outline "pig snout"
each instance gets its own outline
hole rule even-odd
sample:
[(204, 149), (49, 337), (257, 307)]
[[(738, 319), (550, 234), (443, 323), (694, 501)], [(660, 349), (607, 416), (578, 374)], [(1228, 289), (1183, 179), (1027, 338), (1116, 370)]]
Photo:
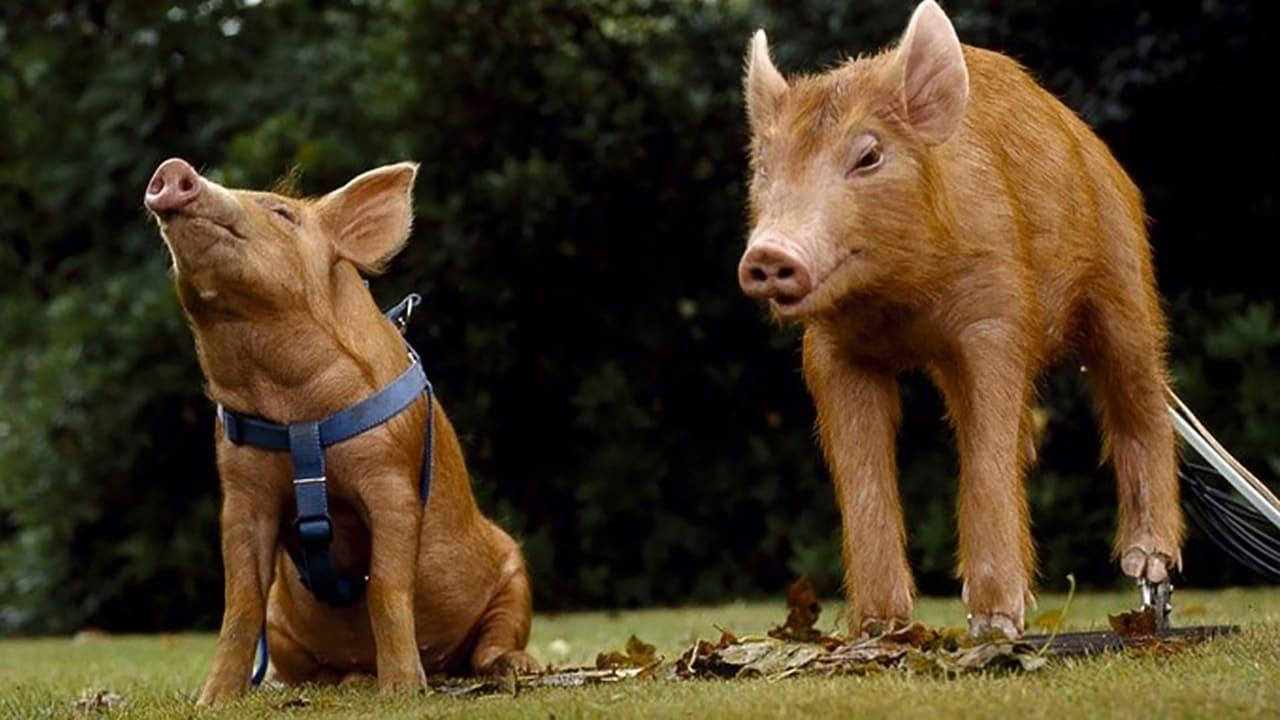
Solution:
[(763, 239), (751, 244), (741, 260), (738, 271), (739, 283), (744, 293), (751, 298), (774, 300), (785, 305), (796, 302), (806, 297), (813, 288), (813, 277), (807, 265), (797, 253), (781, 244)]
[(157, 214), (178, 211), (189, 205), (202, 193), (202, 181), (200, 176), (190, 164), (179, 158), (171, 158), (161, 163), (157, 168), (146, 188), (144, 203), (147, 208)]

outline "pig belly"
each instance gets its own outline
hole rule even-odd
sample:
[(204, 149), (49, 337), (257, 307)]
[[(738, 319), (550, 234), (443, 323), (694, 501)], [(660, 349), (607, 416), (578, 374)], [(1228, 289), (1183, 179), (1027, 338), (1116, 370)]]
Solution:
[(283, 552), (277, 558), (277, 575), (271, 591), (267, 615), (269, 648), (272, 664), (278, 677), (287, 683), (307, 682), (318, 679), (323, 673), (341, 676), (350, 673), (374, 674), (376, 670), (375, 648), (366, 605), (363, 600), (347, 608), (331, 608), (317, 601), (305, 587), (291, 561)]
[[(268, 608), (268, 637), (272, 662), (278, 677), (289, 684), (331, 678), (338, 680), (349, 674), (376, 675), (376, 648), (367, 604), (363, 599), (347, 608), (333, 608), (318, 601), (303, 584), (291, 560), (282, 551), (277, 558), (277, 573)], [(416, 640), (426, 672), (467, 670), (468, 645), (486, 606), (477, 603), (477, 597), (488, 598), (487, 589), (478, 594), (467, 588), (451, 588), (448, 570), (436, 567), (427, 570), (420, 566), (415, 592), (415, 616)]]
[(1082, 314), (1082, 303), (1074, 291), (1076, 283), (1072, 278), (1050, 277), (1040, 283), (1039, 302), (1041, 313), (1039, 325), (1041, 344), (1040, 360), (1042, 366), (1055, 364), (1075, 351), (1080, 330)]

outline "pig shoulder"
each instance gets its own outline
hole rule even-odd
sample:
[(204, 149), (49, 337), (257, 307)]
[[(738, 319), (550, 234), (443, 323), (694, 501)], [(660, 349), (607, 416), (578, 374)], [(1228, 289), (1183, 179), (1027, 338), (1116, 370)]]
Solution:
[(955, 136), (938, 148), (940, 171), (949, 176), (950, 203), (962, 241), (1005, 257), (1004, 269), (1020, 268), (1024, 283), (1032, 287), (1048, 349), (1061, 347), (1071, 332), (1088, 290), (1118, 262), (1137, 267), (1149, 253), (1146, 243), (1145, 220), (1140, 193), (1103, 142), (1077, 114), (1037, 83), (1016, 61), (999, 53), (965, 46), (964, 51), (970, 79), (970, 99), (963, 124)]
[(970, 74), (970, 105), (959, 134), (941, 148), (945, 164), (962, 168), (960, 192), (968, 199), (993, 194), (1013, 211), (1019, 224), (1016, 233), (1020, 242), (1031, 247), (1045, 243), (1060, 251), (1063, 243), (1095, 244), (1103, 241), (1103, 223), (1142, 221), (1140, 193), (1104, 143), (1077, 114), (1041, 86), (1019, 63), (1001, 53), (965, 46), (964, 51)]

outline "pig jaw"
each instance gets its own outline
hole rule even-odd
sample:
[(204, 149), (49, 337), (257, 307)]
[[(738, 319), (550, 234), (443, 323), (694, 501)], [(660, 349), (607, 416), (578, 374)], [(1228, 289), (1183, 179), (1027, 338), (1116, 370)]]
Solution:
[(241, 210), (229, 191), (214, 183), (199, 177), (198, 182), (201, 189), (196, 199), (179, 209), (157, 212), (153, 211), (179, 277), (195, 273), (231, 259), (247, 240)]
[(260, 209), (255, 195), (226, 189), (211, 181), (201, 179), (202, 189), (199, 199), (178, 212), (156, 214), (162, 236), (172, 256), (176, 282), (185, 311), (197, 325), (209, 319), (259, 317), (284, 308), (308, 304), (299, 299), (317, 293), (309, 278), (322, 276), (330, 259), (323, 244), (301, 232), (289, 233), (282, 223)]

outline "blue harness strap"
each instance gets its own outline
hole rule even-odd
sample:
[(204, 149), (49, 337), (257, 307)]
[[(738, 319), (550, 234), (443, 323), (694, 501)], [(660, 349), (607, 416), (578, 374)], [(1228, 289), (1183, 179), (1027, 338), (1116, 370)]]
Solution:
[[(367, 577), (348, 578), (338, 575), (332, 557), (333, 524), (328, 509), (324, 449), (361, 434), (390, 420), (425, 394), (427, 405), (424, 427), (424, 452), (419, 487), (420, 499), (425, 506), (429, 498), (433, 460), (433, 390), (417, 353), (407, 343), (410, 365), (398, 378), (378, 392), (348, 408), (322, 420), (284, 425), (230, 411), (219, 405), (217, 411), (226, 438), (234, 444), (290, 453), (297, 515), (295, 523), (301, 546), (300, 554), (290, 556), (304, 584), (318, 600), (334, 607), (346, 607), (359, 600), (368, 581)], [(408, 319), (421, 298), (412, 294), (385, 314), (402, 333), (406, 329)], [(265, 674), (267, 661), (265, 626), (259, 641), (259, 662), (252, 679), (254, 685), (260, 683)]]

